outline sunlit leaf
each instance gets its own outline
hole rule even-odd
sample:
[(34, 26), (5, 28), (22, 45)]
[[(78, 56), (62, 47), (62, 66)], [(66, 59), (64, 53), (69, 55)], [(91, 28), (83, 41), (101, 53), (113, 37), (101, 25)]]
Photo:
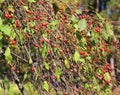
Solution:
[(2, 26), (3, 22), (0, 16), (0, 29)]
[(66, 68), (70, 68), (70, 65), (68, 60), (66, 60), (64, 61)]
[(49, 69), (49, 64), (45, 62), (44, 63), (45, 67), (48, 71)]
[(43, 47), (41, 54), (42, 52), (42, 56), (44, 56), (46, 53), (48, 49), (48, 47), (45, 43), (44, 45), (44, 49)]
[(36, 2), (36, 0), (28, 0), (28, 2), (33, 3), (31, 2)]
[(102, 16), (98, 13), (96, 13), (96, 14), (99, 19), (104, 20)]
[(0, 3), (4, 2), (6, 0), (0, 0)]
[(108, 24), (106, 28), (107, 28), (107, 33), (108, 31), (109, 36), (113, 36), (114, 34), (113, 30), (113, 26), (114, 25)]
[(104, 74), (104, 80), (109, 81), (111, 80), (110, 74), (107, 72)]
[(74, 24), (75, 31), (79, 30), (78, 29), (78, 24)]
[(4, 54), (7, 61), (11, 62), (12, 60), (12, 56), (10, 50), (10, 49), (11, 48), (7, 47)]
[(79, 58), (80, 62), (85, 63), (85, 59), (81, 58), (80, 59)]
[(44, 85), (43, 85), (45, 90), (48, 91), (49, 91), (49, 86), (47, 81), (44, 81)]
[(57, 76), (57, 80), (60, 81), (60, 77), (62, 73), (62, 71), (60, 67), (57, 67), (55, 71), (55, 75)]
[(106, 30), (103, 29), (102, 34), (103, 38), (106, 40), (108, 40), (109, 35)]
[(86, 40), (83, 36), (81, 39), (82, 43), (86, 45), (87, 43), (86, 44)]
[(6, 25), (4, 25), (1, 29), (2, 32), (6, 35), (11, 36), (11, 30), (10, 26)]
[(33, 62), (31, 58), (29, 58), (29, 64), (32, 64)]
[(77, 63), (80, 58), (80, 55), (78, 51), (77, 51), (74, 53), (73, 60)]
[(82, 31), (86, 28), (87, 24), (87, 21), (84, 19), (80, 19), (82, 20), (79, 20), (78, 24), (80, 31)]
[(73, 15), (72, 15), (71, 19), (73, 23), (76, 23), (78, 21), (76, 17)]
[(82, 11), (80, 10), (76, 10), (77, 15), (78, 14), (82, 14)]

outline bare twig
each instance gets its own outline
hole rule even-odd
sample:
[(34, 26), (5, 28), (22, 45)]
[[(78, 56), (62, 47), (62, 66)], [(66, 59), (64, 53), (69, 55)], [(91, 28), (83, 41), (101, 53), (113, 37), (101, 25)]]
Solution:
[(12, 52), (11, 53), (11, 54), (23, 61), (27, 63), (28, 61), (25, 59), (24, 59), (18, 55)]
[(22, 94), (23, 95), (27, 95), (27, 94), (22, 84), (21, 84), (19, 79), (15, 72), (12, 70), (11, 71), (11, 72), (13, 76), (14, 80), (16, 83), (18, 87)]

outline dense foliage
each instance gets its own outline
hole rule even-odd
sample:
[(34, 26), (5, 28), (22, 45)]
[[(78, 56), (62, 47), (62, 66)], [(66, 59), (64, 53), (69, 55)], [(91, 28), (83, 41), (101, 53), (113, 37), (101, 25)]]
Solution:
[[(0, 47), (1, 51), (0, 58), (0, 62), (1, 70), (0, 68), (1, 83), (1, 87), (0, 91), (4, 89), (3, 82), (7, 88), (7, 92), (10, 95), (16, 95), (20, 93), (24, 94), (19, 86), (19, 82), (24, 86), (25, 90), (28, 95), (80, 95), (78, 94), (85, 95), (91, 95), (95, 94), (96, 95), (105, 93), (105, 95), (111, 93), (111, 84), (113, 84), (113, 80), (111, 74), (112, 70), (113, 70), (107, 60), (107, 56), (110, 54), (120, 54), (118, 43), (119, 42), (114, 34), (113, 30), (113, 26), (111, 25), (107, 19), (101, 17), (98, 13), (85, 10), (84, 11), (80, 11), (76, 4), (77, 2), (70, 3), (64, 2), (61, 0), (22, 0), (0, 0), (0, 16), (1, 14), (0, 21)], [(20, 91), (16, 88), (13, 92), (10, 88), (14, 89), (14, 88), (10, 82), (15, 81)]]

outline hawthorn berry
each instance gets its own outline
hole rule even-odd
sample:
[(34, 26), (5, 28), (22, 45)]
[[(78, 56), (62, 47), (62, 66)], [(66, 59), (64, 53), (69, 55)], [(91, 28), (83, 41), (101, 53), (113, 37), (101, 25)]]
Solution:
[(31, 15), (32, 14), (34, 13), (31, 11), (27, 11), (27, 13)]
[(105, 80), (106, 84), (108, 84), (109, 86), (110, 82), (109, 80)]
[(16, 45), (18, 43), (16, 41), (12, 41), (12, 45)]
[(68, 93), (66, 92), (64, 92), (64, 95), (68, 95)]
[(36, 43), (34, 43), (34, 47), (38, 47), (39, 45)]
[(96, 27), (95, 29), (100, 35), (100, 31), (99, 27)]
[(51, 54), (51, 51), (49, 50), (46, 52), (49, 54)]
[(10, 14), (4, 14), (4, 17), (8, 19), (12, 18), (12, 15)]
[(17, 20), (15, 20), (16, 27), (20, 27), (20, 22), (17, 18)]
[(14, 71), (18, 70), (14, 67), (11, 69)]
[(30, 69), (34, 72), (35, 71), (35, 67), (33, 67)]

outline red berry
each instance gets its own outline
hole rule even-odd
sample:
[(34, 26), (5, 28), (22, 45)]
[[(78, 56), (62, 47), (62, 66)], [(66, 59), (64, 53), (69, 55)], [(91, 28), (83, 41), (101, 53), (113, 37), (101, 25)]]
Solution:
[(44, 43), (44, 39), (40, 39), (40, 43)]
[(59, 50), (59, 53), (62, 54), (63, 52), (63, 50)]
[(100, 35), (100, 31), (99, 27), (96, 27), (95, 29)]
[(72, 64), (71, 62), (70, 67), (73, 67), (73, 63)]
[(109, 84), (111, 82), (109, 80), (105, 80), (106, 84)]
[(64, 92), (64, 95), (68, 95), (68, 93), (66, 92)]
[(20, 27), (20, 21), (19, 20), (15, 20), (16, 27)]
[(49, 54), (52, 52), (49, 50), (46, 52)]
[(12, 15), (10, 14), (4, 14), (4, 17), (10, 19), (8, 18), (12, 18)]
[(14, 71), (18, 70), (14, 67), (11, 69)]
[(61, 37), (62, 36), (57, 36), (58, 41)]
[(24, 5), (24, 2), (21, 0), (19, 1), (21, 5)]
[(82, 52), (78, 52), (82, 55), (86, 54), (85, 53), (85, 52), (80, 51)]
[(49, 40), (45, 38), (46, 43), (50, 44), (50, 40)]
[(31, 15), (32, 14), (34, 13), (31, 11), (27, 11), (27, 13)]
[(35, 67), (32, 67), (31, 70), (34, 71), (35, 71)]
[(34, 46), (36, 47), (40, 46), (36, 43), (34, 43)]
[(18, 43), (16, 41), (12, 41), (12, 44), (15, 45)]

